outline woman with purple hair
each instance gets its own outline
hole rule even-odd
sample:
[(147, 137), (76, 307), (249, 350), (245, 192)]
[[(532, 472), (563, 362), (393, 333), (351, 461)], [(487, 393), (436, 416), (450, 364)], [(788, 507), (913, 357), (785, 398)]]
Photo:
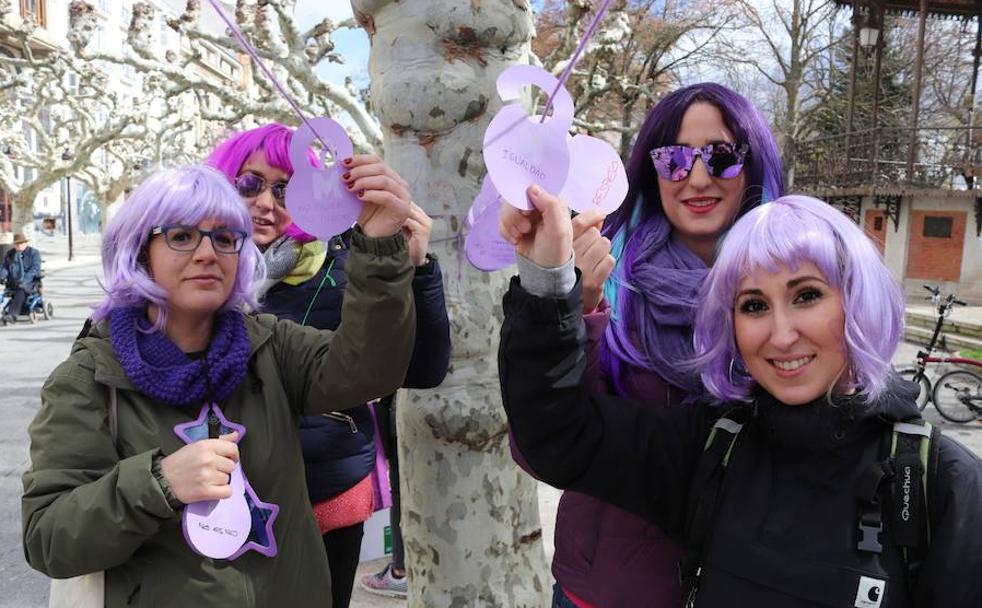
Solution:
[[(335, 329), (342, 320), (342, 303), (348, 283), (344, 270), (353, 232), (349, 230), (323, 243), (296, 227), (284, 201), (285, 188), (294, 172), (288, 151), (294, 130), (274, 123), (233, 135), (218, 146), (206, 162), (220, 170), (236, 187), (253, 221), (253, 240), (266, 259), (267, 275), (260, 294), (262, 311), (320, 329)], [(364, 523), (374, 511), (371, 475), (376, 466), (375, 423), (368, 405), (300, 418), (300, 433), (309, 495), (329, 562), (333, 608), (348, 607), (359, 560)], [(414, 269), (412, 285), (417, 316), (416, 337), (412, 359), (403, 386), (410, 388), (430, 388), (441, 384), (448, 368), (450, 348), (449, 326), (443, 292), (442, 273), (435, 257), (427, 253), (431, 221), (417, 204), (410, 202), (410, 214), (403, 228)], [(347, 161), (345, 177), (352, 191), (367, 190), (366, 196), (396, 196), (409, 199), (408, 184), (374, 155), (357, 155)], [(407, 583), (401, 555), (401, 536), (395, 535), (394, 563), (377, 578), (386, 593), (405, 595)], [(385, 359), (364, 358), (366, 367), (381, 367), (388, 364)], [(392, 479), (393, 497), (399, 480)], [(382, 417), (389, 411), (380, 407)]]
[[(684, 407), (654, 408), (620, 397), (594, 395), (587, 389), (587, 338), (582, 321), (583, 275), (573, 270), (574, 230), (563, 201), (534, 187), (529, 196), (536, 209), (528, 226), (508, 214), (501, 217), (519, 252), (519, 273), (505, 298), (499, 362), (503, 399), (515, 441), (537, 476), (553, 485), (596, 496), (657, 525), (687, 550), (680, 567), (687, 606), (736, 608), (781, 607), (939, 608), (975, 606), (982, 591), (982, 554), (972, 532), (982, 526), (982, 463), (964, 447), (925, 424), (915, 403), (917, 388), (892, 372), (891, 361), (902, 333), (904, 303), (901, 290), (868, 237), (847, 217), (819, 200), (789, 195), (749, 211), (730, 229), (699, 292), (691, 358), (676, 360), (677, 367), (696, 371), (708, 394)], [(639, 593), (636, 605), (648, 603)]]
[[(607, 219), (595, 213), (585, 213), (573, 219), (576, 266), (583, 272), (584, 312), (591, 349), (590, 381), (597, 392), (635, 398), (654, 408), (676, 405), (698, 398), (703, 389), (696, 373), (679, 367), (678, 361), (691, 356), (691, 328), (699, 289), (714, 259), (717, 241), (737, 218), (764, 201), (783, 195), (782, 168), (771, 132), (756, 108), (745, 98), (719, 84), (701, 83), (671, 92), (652, 109), (640, 131), (627, 170), (630, 188), (623, 205)], [(679, 549), (658, 527), (612, 505), (575, 492), (565, 492), (559, 504), (553, 570), (556, 581), (554, 607), (605, 608), (670, 607), (680, 605), (677, 565)]]
[[(102, 255), (106, 296), (92, 316), (94, 323), (74, 345), (70, 357), (53, 371), (41, 391), (42, 406), (31, 426), (31, 469), (23, 476), (23, 546), (29, 565), (57, 579), (104, 571), (105, 606), (325, 606), (328, 581), (326, 560), (309, 507), (297, 427), (300, 416), (350, 408), (393, 391), (402, 383), (413, 346), (414, 310), (411, 293), (412, 269), (402, 227), (410, 212), (406, 197), (366, 202), (352, 239), (343, 322), (336, 332), (305, 328), (269, 315), (253, 316), (255, 286), (265, 276), (260, 252), (250, 239), (252, 218), (224, 176), (208, 167), (187, 167), (155, 173), (134, 191), (104, 232)], [(232, 497), (232, 486), (245, 488), (240, 497), (248, 509), (243, 527), (223, 528), (244, 542), (217, 556), (190, 542), (187, 505)], [(387, 361), (386, 366), (366, 366), (350, 354)]]

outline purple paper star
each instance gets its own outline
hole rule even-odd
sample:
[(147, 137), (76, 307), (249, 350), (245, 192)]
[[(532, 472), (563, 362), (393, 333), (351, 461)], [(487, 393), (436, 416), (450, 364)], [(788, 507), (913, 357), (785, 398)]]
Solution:
[(240, 432), (236, 443), (240, 442), (246, 433), (246, 427), (229, 421), (215, 403), (206, 404), (202, 406), (201, 411), (197, 419), (193, 421), (176, 425), (173, 431), (187, 444), (209, 438), (208, 425), (209, 414), (213, 413), (219, 421), (220, 427), (219, 435), (225, 435), (235, 431)]
[[(278, 551), (272, 527), (279, 513), (279, 505), (260, 501), (243, 469), (243, 476), (245, 483), (245, 495), (252, 520), (252, 525), (246, 542), (228, 559), (233, 560), (252, 549), (268, 557), (274, 557)], [(176, 425), (173, 432), (187, 444), (209, 438), (208, 425), (209, 414), (214, 414), (218, 419), (220, 428), (219, 435), (225, 435), (235, 431), (240, 432), (236, 443), (240, 442), (246, 433), (246, 426), (229, 421), (215, 403), (203, 405), (198, 418), (193, 421)]]

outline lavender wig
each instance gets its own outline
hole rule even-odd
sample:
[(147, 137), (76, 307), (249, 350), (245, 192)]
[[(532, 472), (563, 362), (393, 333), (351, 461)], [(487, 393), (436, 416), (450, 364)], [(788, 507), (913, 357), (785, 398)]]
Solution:
[(601, 359), (617, 393), (627, 393), (624, 375), (630, 367), (655, 374), (693, 396), (703, 392), (697, 373), (680, 367), (678, 363), (691, 357), (691, 330), (699, 288), (707, 272), (704, 262), (673, 237), (673, 229), (663, 211), (657, 176), (649, 156), (650, 150), (658, 146), (675, 144), (684, 114), (693, 103), (708, 102), (718, 108), (737, 142), (750, 144), (750, 153), (744, 168), (746, 186), (738, 217), (763, 202), (782, 195), (784, 189), (782, 166), (775, 141), (765, 120), (749, 101), (734, 91), (714, 83), (702, 83), (680, 89), (666, 96), (650, 112), (638, 135), (627, 169), (629, 188), (624, 204), (607, 218), (604, 231), (613, 243), (612, 252), (619, 261), (604, 291), (613, 313), (602, 343)]
[[(255, 152), (261, 150), (268, 164), (283, 171), (292, 176), (294, 170), (289, 153), (289, 149), (294, 131), (288, 127), (278, 123), (271, 123), (261, 127), (237, 133), (222, 142), (209, 156), (204, 162), (208, 165), (214, 167), (226, 176), (230, 182), (234, 183), (247, 159)], [(302, 243), (313, 241), (317, 238), (301, 230), (294, 222), (285, 230), (288, 236)], [(312, 165), (316, 166), (316, 156), (311, 152), (310, 157)]]
[(904, 303), (900, 288), (871, 241), (853, 221), (821, 200), (803, 196), (785, 196), (751, 211), (735, 224), (722, 243), (717, 260), (700, 292), (701, 302), (694, 325), (694, 368), (700, 369), (704, 385), (712, 395), (725, 401), (746, 400), (754, 383), (746, 372), (734, 339), (734, 301), (740, 281), (757, 271), (776, 272), (783, 266), (794, 272), (802, 263), (813, 262), (833, 288), (841, 291), (845, 316), (844, 338), (849, 366), (855, 386), (864, 397), (875, 399), (884, 389), (891, 366), (892, 357), (902, 334)]
[[(159, 171), (150, 176), (134, 190), (107, 227), (103, 237), (102, 256), (106, 296), (93, 313), (93, 321), (103, 320), (114, 308), (146, 306), (151, 303), (159, 307), (160, 313), (153, 329), (165, 327), (167, 310), (166, 292), (149, 276), (144, 257), (154, 227), (169, 224), (196, 225), (207, 219), (215, 219), (228, 227), (251, 232), (251, 218), (240, 198), (224, 177), (212, 168), (201, 166), (189, 166)], [(253, 284), (263, 280), (265, 269), (261, 255), (251, 239), (247, 240), (238, 256), (237, 272), (233, 289), (221, 310), (228, 310), (243, 306), (256, 307)]]

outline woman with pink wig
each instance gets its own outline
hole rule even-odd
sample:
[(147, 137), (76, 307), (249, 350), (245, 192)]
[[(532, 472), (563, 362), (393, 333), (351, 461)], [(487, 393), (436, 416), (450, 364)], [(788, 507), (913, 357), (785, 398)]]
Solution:
[[(286, 186), (295, 171), (288, 153), (294, 130), (276, 123), (233, 135), (216, 148), (207, 161), (228, 177), (247, 206), (253, 226), (253, 240), (266, 259), (267, 275), (260, 293), (262, 311), (308, 326), (333, 330), (341, 321), (341, 304), (348, 284), (345, 267), (351, 242), (351, 229), (322, 243), (295, 226), (284, 198)], [(329, 561), (333, 608), (347, 608), (351, 598), (365, 522), (374, 510), (371, 475), (376, 466), (376, 441), (372, 413), (368, 405), (300, 419), (300, 433), (309, 495)], [(403, 386), (410, 388), (430, 388), (442, 383), (449, 361), (450, 343), (441, 272), (436, 258), (427, 252), (431, 221), (420, 207), (410, 202), (410, 215), (403, 228), (414, 267), (413, 291), (417, 315), (416, 341), (411, 362)], [(344, 177), (350, 191), (361, 192), (362, 200), (409, 199), (408, 184), (375, 155), (356, 155), (349, 159), (339, 159), (347, 167)], [(406, 591), (406, 578), (401, 558), (401, 537), (397, 536), (395, 562), (381, 579), (394, 591)], [(364, 364), (372, 367), (388, 365), (384, 360), (364, 359)], [(379, 408), (378, 415), (388, 417), (388, 408)], [(393, 493), (397, 492), (398, 479), (392, 479)]]

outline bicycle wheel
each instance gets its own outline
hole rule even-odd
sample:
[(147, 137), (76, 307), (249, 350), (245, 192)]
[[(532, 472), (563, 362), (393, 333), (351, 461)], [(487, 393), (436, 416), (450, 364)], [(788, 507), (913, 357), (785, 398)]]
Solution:
[(932, 388), (930, 380), (927, 377), (926, 373), (921, 373), (919, 379), (915, 380), (915, 376), (919, 373), (917, 367), (906, 367), (898, 370), (898, 374), (905, 380), (919, 383), (920, 391), (915, 402), (919, 410), (923, 410), (931, 399), (932, 395)]
[(957, 423), (966, 423), (977, 419), (977, 408), (982, 407), (982, 377), (968, 371), (958, 370), (943, 375), (935, 384), (933, 392), (933, 401), (936, 409), (944, 418)]

